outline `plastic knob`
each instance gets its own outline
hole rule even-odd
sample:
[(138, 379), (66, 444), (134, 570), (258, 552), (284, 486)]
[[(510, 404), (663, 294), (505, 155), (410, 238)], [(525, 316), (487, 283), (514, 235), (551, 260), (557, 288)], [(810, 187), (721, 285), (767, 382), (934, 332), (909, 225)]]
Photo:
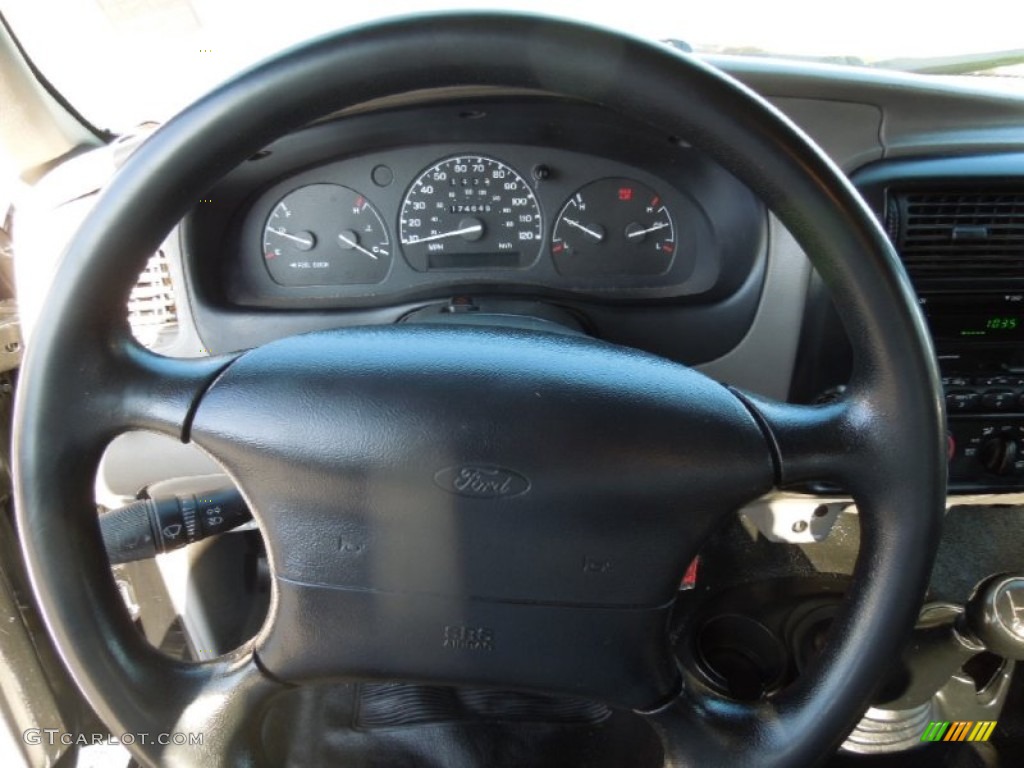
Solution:
[(967, 628), (989, 651), (1009, 659), (1024, 660), (1024, 575), (1001, 574), (988, 578), (979, 584), (966, 605), (964, 616)]
[(1017, 470), (1015, 465), (1021, 454), (1020, 446), (1016, 440), (1001, 437), (997, 437), (989, 440), (982, 445), (978, 455), (986, 471), (992, 474), (1003, 476), (1016, 474)]

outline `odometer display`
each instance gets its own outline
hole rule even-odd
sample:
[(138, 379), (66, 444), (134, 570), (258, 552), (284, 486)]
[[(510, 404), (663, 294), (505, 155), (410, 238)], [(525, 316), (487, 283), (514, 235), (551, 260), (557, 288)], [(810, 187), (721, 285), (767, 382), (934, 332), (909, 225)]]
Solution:
[(421, 173), (408, 189), (402, 204), (399, 220), (399, 237), (405, 257), (413, 268), (422, 271), (434, 269), (461, 269), (520, 268), (531, 265), (539, 255), (543, 230), (541, 212), (533, 191), (520, 174), (499, 160), (479, 155), (460, 155), (442, 160)]

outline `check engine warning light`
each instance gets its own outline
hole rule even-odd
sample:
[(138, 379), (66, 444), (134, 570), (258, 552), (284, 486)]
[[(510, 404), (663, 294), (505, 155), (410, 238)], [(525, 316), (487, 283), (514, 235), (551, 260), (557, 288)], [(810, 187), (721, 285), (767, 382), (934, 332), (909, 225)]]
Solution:
[(633, 189), (630, 187), (620, 187), (618, 190), (618, 197), (619, 201), (628, 202), (633, 199)]

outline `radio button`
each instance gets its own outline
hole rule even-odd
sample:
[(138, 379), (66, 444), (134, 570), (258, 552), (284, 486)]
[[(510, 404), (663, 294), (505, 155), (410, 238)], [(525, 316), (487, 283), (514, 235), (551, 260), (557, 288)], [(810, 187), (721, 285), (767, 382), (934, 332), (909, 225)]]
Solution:
[(966, 377), (960, 376), (945, 376), (947, 377), (942, 377), (941, 382), (944, 387), (966, 387), (970, 385), (970, 381)]
[(981, 386), (989, 386), (1012, 387), (1024, 386), (1024, 377), (1008, 375), (992, 376), (982, 377), (975, 379), (975, 384)]
[(945, 399), (947, 411), (951, 413), (963, 413), (977, 410), (981, 402), (981, 397), (978, 393), (969, 390), (959, 391), (954, 390), (946, 393)]
[(1010, 390), (992, 390), (984, 394), (981, 398), (981, 402), (983, 409), (991, 411), (1009, 411), (1014, 410), (1017, 404), (1017, 400), (1016, 393)]

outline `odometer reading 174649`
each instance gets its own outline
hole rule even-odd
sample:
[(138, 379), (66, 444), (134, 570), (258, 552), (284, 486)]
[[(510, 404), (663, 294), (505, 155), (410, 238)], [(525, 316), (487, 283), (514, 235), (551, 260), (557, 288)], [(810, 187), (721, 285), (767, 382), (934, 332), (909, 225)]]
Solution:
[(533, 191), (520, 174), (501, 161), (484, 156), (468, 155), (445, 158), (424, 171), (411, 185), (402, 203), (399, 222), (399, 237), (404, 254), (412, 267), (417, 270), (515, 268), (529, 266), (538, 257), (543, 233), (541, 213)]

